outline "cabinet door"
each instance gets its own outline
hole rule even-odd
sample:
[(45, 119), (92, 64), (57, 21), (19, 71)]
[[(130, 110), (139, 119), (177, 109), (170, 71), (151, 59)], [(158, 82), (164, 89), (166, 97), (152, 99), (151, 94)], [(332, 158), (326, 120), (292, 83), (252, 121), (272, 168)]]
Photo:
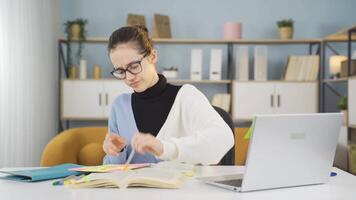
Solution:
[(353, 78), (348, 80), (348, 105), (349, 123), (352, 127), (356, 127), (356, 78)]
[(132, 91), (133, 90), (122, 81), (116, 80), (111, 80), (109, 81), (104, 81), (104, 91), (103, 95), (104, 99), (103, 106), (104, 104), (104, 117), (107, 118), (109, 117), (111, 110), (112, 104), (116, 98), (118, 96), (123, 93), (131, 93)]
[(103, 86), (102, 82), (89, 80), (63, 80), (62, 83), (62, 118), (65, 119), (98, 119), (103, 118), (103, 96), (102, 92), (103, 90)]
[(295, 113), (314, 113), (318, 112), (317, 101), (318, 103), (318, 96), (317, 98), (318, 93), (317, 82), (286, 83), (281, 82), (276, 84), (275, 96), (276, 100), (276, 113), (282, 114)]
[(232, 114), (234, 120), (251, 120), (255, 114), (270, 114), (274, 113), (274, 107), (275, 99), (273, 98), (274, 90), (274, 83), (262, 82), (242, 82), (234, 81), (233, 84), (233, 99)]

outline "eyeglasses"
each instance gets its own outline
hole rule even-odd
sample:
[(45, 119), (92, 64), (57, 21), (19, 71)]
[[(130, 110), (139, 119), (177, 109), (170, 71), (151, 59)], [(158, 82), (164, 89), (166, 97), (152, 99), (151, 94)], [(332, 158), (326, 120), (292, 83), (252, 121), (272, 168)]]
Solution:
[(142, 66), (141, 63), (143, 60), (147, 55), (146, 53), (140, 60), (129, 63), (126, 69), (120, 68), (113, 69), (110, 73), (116, 78), (120, 80), (122, 80), (126, 78), (126, 72), (128, 72), (132, 74), (133, 75), (139, 74), (142, 70)]

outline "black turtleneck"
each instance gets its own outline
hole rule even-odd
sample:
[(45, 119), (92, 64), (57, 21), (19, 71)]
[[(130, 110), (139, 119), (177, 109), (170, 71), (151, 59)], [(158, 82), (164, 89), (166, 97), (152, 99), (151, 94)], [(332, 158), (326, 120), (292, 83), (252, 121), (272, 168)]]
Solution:
[(143, 133), (150, 133), (155, 136), (156, 136), (165, 122), (173, 104), (177, 94), (181, 86), (176, 86), (169, 84), (164, 76), (159, 74), (159, 79), (157, 83), (153, 86), (140, 93), (134, 92), (132, 95), (132, 105), (134, 116), (138, 130)]

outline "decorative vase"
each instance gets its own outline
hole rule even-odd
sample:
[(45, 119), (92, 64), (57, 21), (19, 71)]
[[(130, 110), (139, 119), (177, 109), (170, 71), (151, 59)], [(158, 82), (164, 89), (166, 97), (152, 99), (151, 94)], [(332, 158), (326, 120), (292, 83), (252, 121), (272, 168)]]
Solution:
[(70, 68), (69, 73), (69, 78), (72, 79), (76, 79), (77, 77), (77, 66), (76, 65), (72, 65)]
[(280, 27), (279, 30), (280, 39), (284, 39), (282, 40), (288, 39), (292, 39), (293, 37), (293, 27)]
[(80, 79), (86, 79), (87, 77), (87, 61), (83, 59), (80, 60), (79, 71), (80, 71), (79, 76)]
[(70, 38), (73, 39), (79, 39), (80, 35), (81, 28), (79, 24), (72, 24), (70, 27), (70, 31), (69, 35), (70, 33)]
[(172, 79), (177, 78), (177, 70), (164, 70), (162, 71), (163, 77), (164, 75), (167, 79), (168, 78)]
[(93, 77), (95, 79), (100, 79), (101, 77), (101, 67), (100, 66), (96, 64), (95, 66), (94, 64), (94, 68)]

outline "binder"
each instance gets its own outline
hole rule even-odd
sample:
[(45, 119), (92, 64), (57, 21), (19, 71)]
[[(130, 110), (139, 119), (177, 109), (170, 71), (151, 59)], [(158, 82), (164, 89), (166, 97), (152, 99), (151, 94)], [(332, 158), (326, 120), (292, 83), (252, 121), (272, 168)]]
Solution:
[(210, 64), (210, 68), (209, 79), (212, 80), (221, 80), (221, 76), (222, 62), (222, 49), (211, 49)]
[(236, 57), (235, 78), (237, 80), (244, 81), (248, 81), (249, 79), (249, 52), (247, 44), (246, 46), (239, 46), (237, 49)]
[(1, 176), (0, 179), (13, 180), (17, 181), (32, 182), (41, 181), (60, 178), (66, 177), (72, 175), (77, 175), (84, 174), (84, 172), (69, 171), (70, 168), (83, 167), (80, 165), (67, 163), (65, 164), (59, 165), (51, 167), (45, 168), (36, 169), (28, 170), (22, 170), (10, 171), (0, 170), (0, 173), (9, 174), (6, 176)]
[(191, 52), (191, 80), (202, 80), (202, 53), (202, 49), (192, 49)]
[(257, 81), (266, 81), (267, 79), (267, 46), (257, 46), (255, 47), (254, 56), (254, 79)]

